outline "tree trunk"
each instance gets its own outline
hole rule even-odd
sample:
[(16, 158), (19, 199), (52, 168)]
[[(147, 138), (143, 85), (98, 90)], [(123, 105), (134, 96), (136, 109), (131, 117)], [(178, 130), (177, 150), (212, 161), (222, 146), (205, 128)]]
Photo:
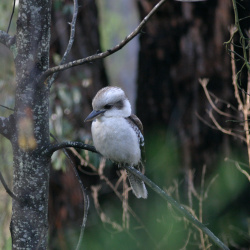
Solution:
[[(182, 146), (183, 166), (200, 168), (206, 161), (208, 165), (217, 153), (215, 147), (221, 146), (221, 137), (216, 134), (207, 126), (200, 122), (195, 113), (204, 114), (208, 104), (198, 80), (203, 77), (210, 78), (209, 90), (227, 100), (233, 96), (230, 92), (231, 84), (230, 59), (223, 43), (229, 39), (229, 33), (228, 28), (232, 22), (232, 8), (231, 3), (223, 0), (217, 0), (198, 3), (185, 3), (170, 1), (166, 2), (147, 24), (140, 39), (140, 45), (138, 83), (137, 113), (147, 130), (151, 130), (153, 126), (162, 126), (176, 132)], [(140, 17), (145, 16), (153, 7), (156, 1), (139, 0)]]
[(11, 127), (13, 132), (10, 137), (13, 148), (14, 160), (14, 169), (13, 192), (22, 201), (13, 200), (11, 227), (12, 243), (13, 249), (46, 249), (47, 244), (48, 212), (48, 196), (50, 160), (39, 154), (39, 150), (43, 147), (49, 144), (49, 89), (47, 85), (43, 83), (38, 83), (37, 79), (49, 66), (50, 25), (50, 20), (51, 0), (20, 0), (19, 5), (19, 11), (17, 23), (16, 48), (15, 67), (16, 65), (16, 95), (15, 110), (12, 119)]

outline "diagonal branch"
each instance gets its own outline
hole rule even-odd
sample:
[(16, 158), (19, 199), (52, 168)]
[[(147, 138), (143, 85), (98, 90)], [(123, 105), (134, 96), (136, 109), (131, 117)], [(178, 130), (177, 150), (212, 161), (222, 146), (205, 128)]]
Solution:
[[(222, 249), (229, 250), (229, 248), (219, 239), (203, 224), (199, 221), (189, 212), (181, 205), (165, 192), (161, 189), (153, 182), (140, 172), (132, 167), (128, 166), (123, 166), (125, 169), (139, 178), (143, 181), (152, 189), (157, 193), (164, 199), (166, 200), (177, 210), (191, 222), (197, 227), (203, 231), (206, 235), (208, 235), (213, 242)], [(60, 149), (67, 147), (81, 148), (87, 150), (98, 153), (95, 148), (95, 147), (79, 142), (62, 142), (64, 143), (59, 143), (51, 146), (43, 152), (43, 154), (48, 155), (50, 155), (57, 150)]]
[(104, 52), (93, 55), (90, 56), (85, 58), (76, 60), (71, 62), (54, 67), (50, 68), (44, 72), (44, 73), (39, 80), (39, 82), (43, 82), (51, 75), (56, 72), (62, 71), (72, 67), (92, 62), (96, 60), (105, 58), (121, 49), (130, 41), (141, 32), (141, 30), (153, 15), (166, 1), (167, 0), (161, 0), (149, 13), (142, 21), (133, 32), (129, 34), (126, 38), (114, 47)]
[[(74, 0), (74, 10), (72, 20), (73, 21), (69, 24), (71, 25), (70, 38), (65, 52), (60, 63), (60, 65), (64, 64), (66, 60), (68, 55), (70, 52), (74, 41), (75, 33), (75, 29), (76, 23), (78, 12), (78, 0)], [(53, 83), (59, 72), (58, 70), (57, 72), (53, 74), (49, 80), (49, 84), (48, 82), (49, 87), (51, 87)]]
[(203, 224), (199, 221), (189, 212), (180, 204), (160, 188), (153, 182), (140, 172), (132, 167), (128, 166), (123, 166), (126, 170), (133, 174), (142, 180), (152, 189), (164, 199), (166, 200), (177, 210), (191, 222), (197, 227), (202, 230), (205, 234), (209, 236), (212, 241), (219, 247), (222, 249), (229, 250), (229, 248), (218, 238)]

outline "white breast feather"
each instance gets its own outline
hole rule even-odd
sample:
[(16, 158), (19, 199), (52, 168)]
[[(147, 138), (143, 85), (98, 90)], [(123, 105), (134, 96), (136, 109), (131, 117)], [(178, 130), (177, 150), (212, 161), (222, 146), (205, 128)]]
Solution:
[(105, 157), (115, 162), (126, 163), (132, 165), (136, 165), (140, 162), (141, 154), (138, 137), (137, 137), (136, 133), (129, 123), (122, 117), (102, 117), (92, 122), (92, 134), (95, 148)]

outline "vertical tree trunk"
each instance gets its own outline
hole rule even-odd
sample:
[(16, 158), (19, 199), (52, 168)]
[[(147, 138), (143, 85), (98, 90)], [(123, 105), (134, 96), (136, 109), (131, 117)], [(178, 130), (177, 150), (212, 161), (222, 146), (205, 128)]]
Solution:
[(43, 83), (37, 83), (37, 80), (43, 71), (47, 69), (49, 65), (50, 25), (50, 12), (51, 0), (20, 0), (19, 5), (19, 11), (17, 23), (16, 50), (15, 64), (16, 68), (16, 98), (15, 109), (12, 121), (12, 131), (11, 140), (13, 148), (14, 160), (14, 171), (13, 190), (16, 195), (22, 201), (13, 200), (11, 225), (12, 243), (13, 249), (46, 249), (47, 244), (48, 196), (49, 168), (50, 160), (39, 155), (39, 150), (44, 146), (49, 144), (49, 90), (47, 85)]
[[(161, 125), (166, 126), (178, 134), (183, 150), (183, 165), (185, 165), (199, 168), (204, 162), (211, 163), (211, 157), (215, 152), (214, 148), (221, 144), (210, 135), (211, 129), (199, 122), (196, 113), (203, 114), (207, 107), (207, 103), (204, 98), (202, 89), (199, 84), (198, 79), (202, 77), (210, 78), (211, 82), (209, 89), (216, 93), (220, 92), (220, 96), (225, 99), (230, 99), (230, 84), (222, 84), (231, 81), (230, 63), (230, 59), (223, 44), (229, 37), (228, 27), (232, 21), (231, 13), (232, 9), (231, 3), (223, 0), (216, 0), (197, 3), (184, 3), (172, 1), (167, 1), (164, 5), (153, 17), (147, 24), (144, 30), (145, 34), (140, 37), (140, 46), (138, 80), (138, 88), (137, 111), (138, 115), (141, 119), (146, 129), (151, 129), (152, 126)], [(152, 9), (156, 1), (139, 0), (139, 6), (140, 16), (143, 17)], [(205, 150), (209, 150), (214, 151), (206, 155)], [(206, 140), (206, 147), (204, 147), (204, 140)], [(218, 134), (215, 139), (218, 140)]]

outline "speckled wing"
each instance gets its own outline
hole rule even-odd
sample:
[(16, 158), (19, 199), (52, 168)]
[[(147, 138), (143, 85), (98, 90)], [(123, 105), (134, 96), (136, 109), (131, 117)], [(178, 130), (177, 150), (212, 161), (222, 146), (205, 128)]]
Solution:
[[(143, 163), (145, 162), (145, 149), (143, 131), (143, 127), (141, 122), (137, 116), (136, 115), (132, 115), (125, 119), (130, 123), (130, 124), (132, 128), (133, 128), (137, 135), (139, 144), (140, 144), (141, 154), (141, 160), (137, 166), (132, 166), (134, 167), (138, 170), (141, 171), (145, 170), (144, 169)], [(146, 199), (148, 195), (147, 190), (143, 181), (134, 175), (127, 171), (128, 179), (129, 181), (133, 192), (137, 198), (142, 198)]]
[(146, 160), (145, 155), (145, 145), (143, 133), (143, 126), (140, 120), (136, 115), (132, 114), (132, 115), (125, 119), (127, 119), (127, 120), (131, 125), (135, 131), (137, 135), (140, 146), (141, 154), (141, 159), (142, 165), (144, 164)]

